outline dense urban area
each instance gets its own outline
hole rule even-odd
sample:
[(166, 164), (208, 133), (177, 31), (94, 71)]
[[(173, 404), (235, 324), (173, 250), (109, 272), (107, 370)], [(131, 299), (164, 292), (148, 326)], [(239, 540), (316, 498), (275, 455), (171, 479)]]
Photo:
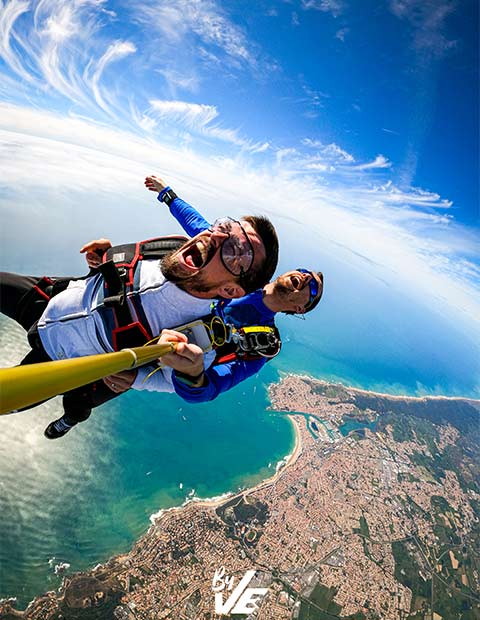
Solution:
[[(59, 592), (50, 592), (36, 598), (24, 612), (15, 610), (14, 600), (0, 603), (0, 618), (7, 620), (113, 619), (118, 620), (217, 620), (221, 618), (248, 618), (262, 620), (471, 620), (480, 619), (479, 540), (480, 495), (479, 480), (479, 402), (462, 399), (396, 397), (330, 384), (306, 377), (289, 375), (269, 387), (273, 415), (289, 415), (295, 427), (296, 441), (295, 450), (273, 478), (218, 503), (192, 502), (181, 508), (165, 511), (131, 551), (87, 572), (66, 576)], [(248, 598), (247, 613), (236, 612), (235, 603), (242, 600), (242, 592)], [(256, 571), (244, 588), (246, 571)]]

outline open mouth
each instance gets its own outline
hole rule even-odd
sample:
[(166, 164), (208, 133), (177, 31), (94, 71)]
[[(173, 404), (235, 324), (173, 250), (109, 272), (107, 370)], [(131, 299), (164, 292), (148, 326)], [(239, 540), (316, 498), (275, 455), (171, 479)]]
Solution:
[(301, 285), (301, 281), (299, 277), (295, 275), (290, 276), (290, 280), (294, 290), (299, 290), (302, 288)]
[(204, 266), (206, 262), (208, 253), (208, 249), (203, 241), (199, 240), (193, 243), (182, 252), (179, 257), (186, 267), (191, 270), (197, 270)]

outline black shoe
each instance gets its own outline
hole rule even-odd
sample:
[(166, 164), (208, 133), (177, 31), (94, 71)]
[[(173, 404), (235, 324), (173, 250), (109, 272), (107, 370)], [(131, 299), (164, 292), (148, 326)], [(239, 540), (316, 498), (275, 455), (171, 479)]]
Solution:
[(62, 417), (50, 423), (46, 428), (44, 432), (45, 437), (49, 439), (55, 439), (59, 438), (63, 436), (69, 432), (73, 426), (66, 423), (64, 420), (63, 415)]

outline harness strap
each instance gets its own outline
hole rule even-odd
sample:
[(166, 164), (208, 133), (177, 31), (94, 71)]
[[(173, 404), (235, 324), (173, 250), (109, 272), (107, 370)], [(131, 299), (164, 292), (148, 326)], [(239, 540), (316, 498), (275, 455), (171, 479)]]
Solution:
[(161, 259), (171, 252), (177, 249), (188, 239), (180, 234), (167, 237), (155, 238), (133, 244), (126, 244), (110, 248), (103, 254), (103, 261), (97, 270), (102, 274), (105, 285), (105, 296), (103, 302), (104, 306), (112, 310), (115, 326), (112, 332), (112, 342), (114, 350), (136, 346), (141, 346), (152, 340), (151, 330), (140, 303), (136, 304), (135, 273), (139, 261), (144, 259), (153, 260)]
[[(160, 259), (183, 244), (187, 238), (179, 235), (152, 239), (133, 244), (112, 247), (103, 255), (103, 262), (98, 268), (102, 275), (105, 283), (104, 307), (112, 311), (115, 326), (112, 331), (112, 342), (114, 350), (144, 345), (154, 339), (135, 290), (138, 283), (135, 278), (135, 271), (139, 261), (146, 259)], [(215, 311), (197, 321), (202, 322), (212, 347), (217, 350), (215, 365), (236, 359), (251, 360), (263, 357), (269, 359), (279, 354), (281, 347), (281, 339), (276, 326), (257, 325), (237, 328), (225, 321), (221, 307), (219, 303)]]

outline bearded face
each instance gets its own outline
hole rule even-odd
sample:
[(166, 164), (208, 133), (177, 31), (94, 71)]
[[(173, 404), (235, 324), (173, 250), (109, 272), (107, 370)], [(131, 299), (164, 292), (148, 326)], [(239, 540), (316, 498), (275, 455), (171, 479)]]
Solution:
[[(245, 291), (239, 281), (243, 268), (242, 263), (251, 263), (244, 268), (249, 269), (253, 266), (252, 259), (258, 267), (265, 259), (265, 249), (261, 238), (249, 222), (239, 222), (228, 219), (229, 229), (222, 224), (214, 225), (209, 229), (197, 235), (167, 257), (162, 262), (162, 273), (171, 281), (184, 290), (197, 296), (220, 296), (228, 298), (235, 298), (244, 295)], [(233, 270), (239, 268), (238, 274)]]
[(292, 292), (293, 288), (289, 277), (285, 275), (282, 275), (277, 277), (277, 278), (274, 282), (274, 290), (276, 294), (280, 297), (287, 297)]
[[(322, 283), (318, 275), (313, 272), (302, 269), (287, 272), (277, 277), (273, 284), (274, 286), (273, 291), (278, 302), (280, 302), (280, 311), (300, 313), (307, 312), (312, 302), (312, 298), (317, 299), (317, 303), (321, 296), (322, 288)], [(317, 292), (312, 294), (312, 289)]]
[(219, 281), (213, 284), (209, 281), (208, 274), (204, 273), (204, 267), (210, 263), (217, 252), (217, 248), (212, 242), (210, 231), (206, 231), (188, 241), (177, 250), (175, 250), (164, 258), (161, 263), (161, 268), (162, 272), (167, 279), (183, 289), (187, 289), (191, 292), (202, 293), (207, 293), (215, 289), (221, 282)]

